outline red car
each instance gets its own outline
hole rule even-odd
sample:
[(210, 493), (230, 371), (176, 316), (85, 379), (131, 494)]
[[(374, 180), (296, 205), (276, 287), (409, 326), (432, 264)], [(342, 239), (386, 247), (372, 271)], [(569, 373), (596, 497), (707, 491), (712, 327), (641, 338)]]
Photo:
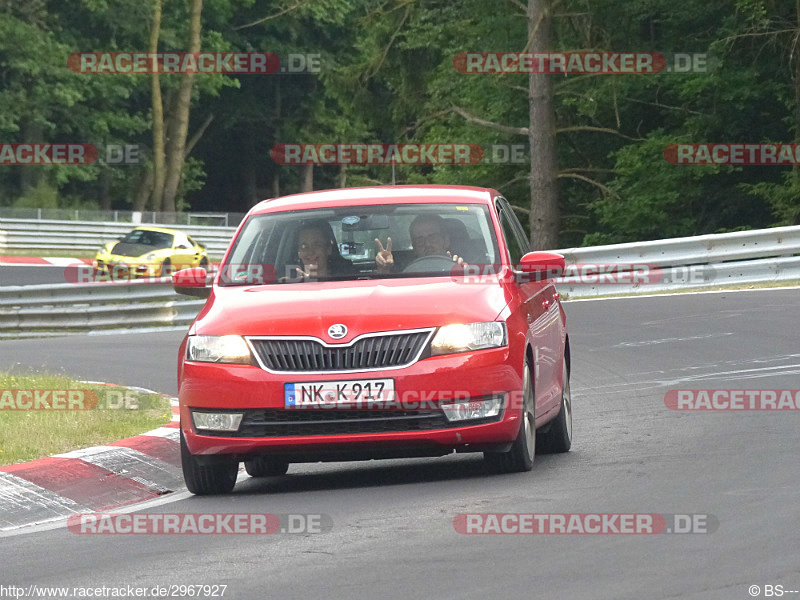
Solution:
[(252, 209), (242, 223), (210, 287), (203, 268), (183, 270), (172, 276), (176, 291), (209, 297), (180, 347), (178, 372), (183, 472), (188, 489), (195, 494), (228, 493), (234, 488), (240, 461), (253, 477), (283, 475), (291, 463), (438, 456), (455, 452), (480, 452), (500, 472), (530, 471), (536, 452), (566, 452), (571, 446), (570, 352), (564, 312), (551, 279), (563, 270), (564, 258), (556, 253), (528, 252), (528, 241), (509, 203), (494, 189), (453, 186), (388, 186), (311, 192), (264, 201)]

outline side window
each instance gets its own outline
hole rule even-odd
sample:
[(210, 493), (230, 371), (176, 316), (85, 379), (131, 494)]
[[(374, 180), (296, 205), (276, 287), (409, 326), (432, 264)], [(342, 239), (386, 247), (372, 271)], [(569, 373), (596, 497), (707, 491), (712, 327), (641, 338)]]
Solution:
[(513, 208), (505, 198), (499, 197), (498, 199), (504, 208), (504, 211), (510, 222), (510, 224), (516, 235), (519, 244), (524, 254), (530, 252), (530, 241), (525, 231), (513, 210)]
[(518, 264), (523, 256), (528, 250), (527, 240), (524, 239), (524, 234), (520, 236), (520, 231), (521, 227), (513, 214), (509, 205), (503, 199), (498, 198), (496, 203), (499, 219), (505, 240), (509, 251), (512, 264)]

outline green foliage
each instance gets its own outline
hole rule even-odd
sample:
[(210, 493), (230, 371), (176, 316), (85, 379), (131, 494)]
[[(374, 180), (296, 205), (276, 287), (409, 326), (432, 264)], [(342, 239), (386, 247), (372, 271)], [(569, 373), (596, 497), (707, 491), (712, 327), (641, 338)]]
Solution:
[[(800, 173), (788, 167), (674, 166), (663, 158), (668, 143), (800, 141), (800, 93), (796, 89), (798, 17), (796, 3), (788, 0), (734, 0), (724, 12), (716, 3), (664, 0), (561, 0), (554, 11), (553, 48), (562, 51), (616, 51), (710, 53), (714, 66), (708, 73), (633, 75), (552, 75), (557, 126), (562, 246), (640, 240), (791, 223), (800, 221)], [(528, 75), (465, 75), (454, 70), (453, 58), (462, 51), (524, 51), (529, 33), (524, 4), (514, 0), (204, 0), (203, 49), (209, 51), (250, 51), (321, 55), (320, 73), (257, 75), (200, 74), (195, 79), (189, 137), (211, 117), (210, 125), (186, 162), (178, 203), (183, 209), (244, 210), (278, 186), (282, 194), (299, 190), (300, 167), (276, 165), (268, 150), (277, 143), (478, 143), (489, 155), (494, 145), (526, 144), (528, 137), (475, 123), (454, 110), (509, 128), (524, 129), (529, 123)], [(146, 51), (153, 6), (140, 0), (0, 0), (0, 136), (4, 142), (69, 141), (97, 144), (139, 144), (143, 163), (149, 159), (151, 142), (150, 75), (85, 75), (68, 71), (65, 58), (77, 51)], [(115, 209), (129, 207), (146, 169), (98, 164), (84, 166), (0, 167), (0, 199), (31, 205), (98, 203), (104, 177)], [(530, 206), (529, 163), (398, 166), (398, 182), (495, 186), (523, 213)], [(344, 174), (348, 186), (388, 183), (392, 175), (389, 166), (316, 166), (315, 188), (336, 187)], [(182, 51), (187, 39), (189, 2), (164, 2), (160, 49)], [(161, 76), (166, 106), (180, 84), (180, 75)]]
[(58, 197), (58, 189), (46, 180), (42, 180), (24, 195), (14, 201), (13, 206), (17, 208), (59, 208)]

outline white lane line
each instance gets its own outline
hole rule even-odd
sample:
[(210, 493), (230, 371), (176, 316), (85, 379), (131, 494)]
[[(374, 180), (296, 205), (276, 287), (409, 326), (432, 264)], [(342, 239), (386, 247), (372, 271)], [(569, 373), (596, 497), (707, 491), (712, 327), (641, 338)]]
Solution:
[(595, 387), (578, 388), (577, 397), (587, 396), (591, 392), (612, 393), (624, 389), (631, 391), (644, 391), (667, 387), (674, 388), (678, 385), (707, 380), (726, 379), (739, 379), (744, 380), (787, 375), (795, 375), (800, 374), (800, 364), (795, 364), (749, 369), (743, 369), (728, 371), (722, 371), (692, 375), (673, 379), (657, 380), (649, 380), (611, 384)]
[(735, 293), (758, 292), (780, 291), (791, 290), (797, 290), (799, 286), (787, 286), (783, 287), (746, 289), (730, 290), (717, 290), (686, 292), (678, 292), (655, 294), (649, 294), (605, 297), (599, 298), (579, 298), (563, 300), (563, 303), (600, 301), (613, 300), (622, 300), (646, 298), (668, 298), (672, 296), (683, 296), (688, 295), (711, 294)]
[(643, 346), (656, 345), (668, 343), (700, 340), (724, 337), (734, 335), (734, 332), (726, 332), (722, 333), (718, 333), (680, 338), (665, 338), (653, 340), (647, 340), (636, 342), (622, 342), (609, 347), (613, 348), (625, 348), (630, 347), (634, 348)]

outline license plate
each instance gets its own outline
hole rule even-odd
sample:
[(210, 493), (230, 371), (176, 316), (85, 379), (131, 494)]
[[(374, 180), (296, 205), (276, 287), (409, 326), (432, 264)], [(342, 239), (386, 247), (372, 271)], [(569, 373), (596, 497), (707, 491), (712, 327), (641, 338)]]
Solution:
[(379, 407), (382, 403), (393, 402), (395, 394), (394, 379), (345, 380), (324, 382), (285, 383), (285, 408), (297, 408), (345, 405), (356, 407)]

